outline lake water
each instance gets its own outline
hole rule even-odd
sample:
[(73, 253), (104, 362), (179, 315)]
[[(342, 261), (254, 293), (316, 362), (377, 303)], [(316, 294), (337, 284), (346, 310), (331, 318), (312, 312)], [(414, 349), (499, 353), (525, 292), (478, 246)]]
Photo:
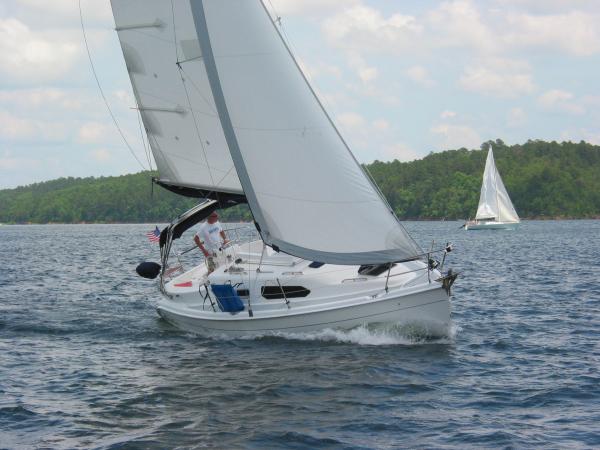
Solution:
[[(600, 448), (600, 221), (524, 222), (518, 231), (462, 231), (458, 222), (406, 223), (407, 227), (423, 247), (448, 240), (456, 244), (448, 265), (461, 273), (452, 298), (454, 333), (436, 341), (416, 341), (394, 329), (331, 331), (288, 337), (227, 340), (206, 338), (178, 331), (158, 318), (153, 307), (158, 295), (155, 283), (135, 276), (134, 268), (141, 260), (157, 260), (158, 249), (143, 236), (155, 225), (92, 225), (0, 226), (0, 448), (365, 448)], [(189, 236), (179, 247), (192, 244)]]

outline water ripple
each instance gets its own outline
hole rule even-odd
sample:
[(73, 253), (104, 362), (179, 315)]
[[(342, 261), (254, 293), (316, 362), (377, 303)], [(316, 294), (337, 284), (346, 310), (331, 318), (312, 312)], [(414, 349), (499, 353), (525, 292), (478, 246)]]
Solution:
[[(0, 448), (252, 448), (329, 448), (333, 449), (438, 448), (588, 448), (600, 446), (600, 270), (600, 221), (569, 221), (561, 222), (525, 222), (519, 231), (466, 233), (455, 222), (406, 224), (423, 246), (451, 239), (456, 248), (449, 263), (461, 273), (452, 301), (454, 325), (445, 339), (430, 339), (410, 329), (394, 326), (234, 339), (197, 336), (179, 331), (157, 318), (153, 306), (157, 293), (155, 284), (136, 277), (132, 268), (142, 259), (156, 259), (157, 249), (145, 241), (144, 233), (155, 225), (55, 226), (5, 226), (0, 228), (0, 255), (11, 255), (0, 277)], [(188, 247), (185, 237), (177, 246)]]

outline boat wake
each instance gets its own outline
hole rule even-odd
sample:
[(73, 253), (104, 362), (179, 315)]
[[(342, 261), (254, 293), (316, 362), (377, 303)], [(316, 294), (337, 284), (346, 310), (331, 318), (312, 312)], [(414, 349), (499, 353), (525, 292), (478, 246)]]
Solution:
[(250, 340), (273, 339), (273, 338), (300, 341), (312, 341), (362, 345), (363, 346), (382, 346), (399, 345), (406, 346), (436, 344), (452, 344), (461, 328), (453, 324), (448, 327), (433, 326), (429, 324), (401, 324), (375, 324), (363, 325), (349, 330), (327, 329), (311, 332), (281, 332), (249, 336), (236, 339)]

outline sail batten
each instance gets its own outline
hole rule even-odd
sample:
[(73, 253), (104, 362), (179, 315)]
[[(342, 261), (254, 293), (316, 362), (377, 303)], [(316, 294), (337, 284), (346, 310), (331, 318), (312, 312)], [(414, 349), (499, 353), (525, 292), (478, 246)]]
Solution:
[(508, 194), (495, 164), (492, 147), (490, 146), (488, 151), (488, 155), (486, 160), (480, 197), (476, 218), (478, 220), (495, 220), (499, 222), (511, 223), (520, 221)]
[(122, 48), (134, 95), (160, 176), (172, 188), (195, 195), (201, 192), (244, 194), (234, 167), (213, 100), (191, 11), (189, 0), (175, 0), (171, 2), (160, 0), (111, 0), (116, 29)]

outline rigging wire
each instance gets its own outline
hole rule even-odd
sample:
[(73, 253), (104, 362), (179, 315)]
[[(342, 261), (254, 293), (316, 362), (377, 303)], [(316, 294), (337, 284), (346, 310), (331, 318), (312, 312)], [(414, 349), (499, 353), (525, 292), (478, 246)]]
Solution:
[(175, 21), (175, 11), (174, 2), (175, 1), (171, 0), (172, 23), (173, 29), (173, 38), (175, 53), (175, 60), (178, 64), (179, 62), (179, 58), (177, 40), (177, 35)]
[(148, 170), (142, 163), (133, 150), (126, 138), (121, 128), (118, 123), (105, 95), (100, 83), (94, 66), (89, 47), (84, 24), (81, 4), (81, 0), (78, 1), (80, 20), (85, 45), (92, 72), (106, 107), (111, 117), (113, 122), (116, 127), (126, 146), (132, 155), (144, 171)]
[(214, 117), (219, 118), (218, 113), (208, 99), (201, 90), (194, 82), (192, 77), (185, 71), (182, 65), (185, 61), (179, 61), (179, 67), (182, 73), (186, 76), (186, 80), (190, 82), (190, 84), (194, 87), (196, 91), (205, 102), (209, 108), (213, 112), (212, 116), (210, 113), (206, 113), (202, 111), (197, 111), (202, 114), (210, 117)]
[(197, 136), (199, 140), (208, 171), (211, 182), (214, 187), (215, 184), (214, 179), (210, 165), (207, 155), (205, 147), (204, 142), (201, 136), (199, 127), (192, 105), (188, 90), (186, 85), (186, 81), (181, 70), (181, 66), (178, 64), (180, 71), (180, 76), (185, 93), (188, 104), (189, 109), (191, 113), (193, 120)]
[(138, 112), (137, 116), (140, 133), (141, 138), (144, 149), (144, 152), (150, 169), (152, 172), (152, 166), (151, 157), (150, 153), (151, 151), (149, 147), (149, 141), (147, 147), (146, 142), (144, 136), (142, 121), (141, 116), (141, 111), (138, 107), (137, 112)]

